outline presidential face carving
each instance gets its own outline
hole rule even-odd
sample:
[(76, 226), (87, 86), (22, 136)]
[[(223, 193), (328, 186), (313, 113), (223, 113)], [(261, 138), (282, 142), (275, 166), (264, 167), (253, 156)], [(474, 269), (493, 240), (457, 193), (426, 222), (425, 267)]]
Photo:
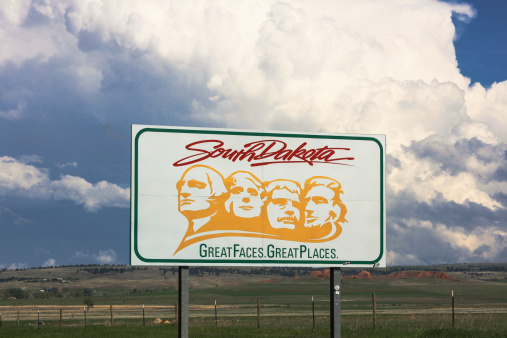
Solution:
[(266, 209), (269, 222), (272, 227), (278, 229), (286, 228), (289, 229), (295, 229), (296, 225), (299, 221), (301, 213), (299, 209), (300, 207), (300, 202), (299, 198), (300, 190), (299, 186), (296, 182), (285, 180), (278, 180), (269, 183), (266, 189), (268, 196)]
[(177, 184), (178, 194), (178, 210), (189, 219), (201, 218), (213, 214), (217, 209), (217, 198), (225, 193), (226, 191), (222, 176), (217, 172), (211, 168), (204, 166), (195, 166), (188, 169), (183, 175), (181, 179)]
[(217, 171), (211, 167), (196, 164), (185, 171), (176, 185), (178, 192), (178, 211), (189, 220), (187, 231), (175, 253), (192, 244), (211, 238), (236, 236), (257, 238), (262, 237), (279, 240), (320, 243), (332, 240), (340, 236), (342, 229), (340, 223), (347, 222), (345, 218), (347, 210), (340, 198), (342, 192), (340, 183), (328, 177), (316, 176), (306, 180), (302, 190), (299, 182), (285, 179), (279, 179), (263, 183), (252, 173), (245, 171), (236, 171), (226, 179)]
[(260, 216), (265, 197), (265, 192), (259, 179), (250, 173), (244, 172), (236, 172), (227, 178), (226, 183), (229, 188), (230, 197), (225, 203), (225, 207), (228, 212), (238, 217), (245, 218), (254, 218)]
[(333, 223), (339, 220), (340, 216), (342, 213), (342, 204), (339, 195), (341, 192), (341, 186), (337, 181), (327, 178), (316, 177), (310, 179), (305, 182), (305, 189), (303, 198), (305, 205), (305, 227), (319, 227), (327, 223)]

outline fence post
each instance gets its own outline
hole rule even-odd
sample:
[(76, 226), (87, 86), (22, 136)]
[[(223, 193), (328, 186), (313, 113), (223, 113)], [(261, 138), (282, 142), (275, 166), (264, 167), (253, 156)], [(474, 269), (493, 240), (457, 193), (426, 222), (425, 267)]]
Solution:
[(143, 303), (143, 326), (145, 326), (145, 307)]
[(86, 307), (84, 307), (84, 325), (85, 327), (87, 323), (86, 312)]
[(260, 300), (258, 296), (257, 298), (257, 326), (259, 329), (260, 325)]
[(20, 312), (18, 309), (17, 314), (17, 325), (19, 328), (20, 324)]
[(113, 312), (113, 308), (111, 304), (110, 306), (110, 310), (111, 322), (111, 326), (114, 326)]
[(179, 304), (175, 303), (175, 320), (177, 324), (178, 322), (178, 305)]
[(454, 301), (454, 292), (452, 289), (451, 299), (452, 297), (452, 328), (454, 329), (455, 320), (455, 316)]
[(39, 310), (38, 308), (37, 322), (37, 330), (39, 327), (39, 323), (40, 317)]
[(372, 293), (372, 297), (373, 313), (373, 328), (376, 329), (376, 297), (375, 293)]
[(218, 327), (217, 312), (217, 303), (215, 299), (215, 317), (216, 327)]
[(313, 325), (313, 329), (315, 329), (315, 309), (314, 298), (312, 295), (312, 315)]
[(60, 327), (64, 326), (63, 325), (63, 316), (62, 309), (60, 309)]

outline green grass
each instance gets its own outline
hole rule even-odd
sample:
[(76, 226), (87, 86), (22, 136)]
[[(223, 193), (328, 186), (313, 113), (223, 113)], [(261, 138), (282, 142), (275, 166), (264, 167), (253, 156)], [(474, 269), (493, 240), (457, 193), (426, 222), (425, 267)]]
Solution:
[[(68, 328), (17, 329), (0, 330), (7, 337), (124, 337), (137, 337), (141, 336), (160, 337), (177, 337), (177, 327), (150, 327), (146, 328), (142, 327), (90, 327), (84, 328), (70, 327)], [(454, 337), (458, 338), (467, 337), (482, 337), (486, 338), (505, 337), (505, 332), (497, 332), (493, 330), (487, 330), (473, 329), (469, 330), (455, 329), (430, 329), (412, 330), (380, 329), (376, 330), (363, 328), (364, 329), (346, 329), (342, 330), (342, 337), (385, 337), (389, 338), (424, 337), (432, 338), (441, 337)], [(326, 330), (305, 328), (288, 328), (284, 329), (274, 328), (251, 328), (247, 329), (243, 327), (221, 328), (191, 328), (189, 332), (191, 337), (328, 337), (330, 333)]]
[[(377, 318), (377, 328), (373, 328), (371, 316), (343, 316), (341, 324), (343, 337), (386, 337), (390, 338), (407, 337), (507, 337), (507, 314), (488, 315), (473, 316), (467, 315), (457, 316), (454, 329), (449, 316), (435, 315), (427, 315), (411, 316), (407, 315), (385, 316)], [(316, 328), (312, 327), (312, 316), (282, 317), (276, 317), (261, 317), (261, 328), (257, 327), (257, 317), (232, 317), (225, 319), (219, 319), (217, 328), (213, 318), (191, 318), (189, 332), (191, 337), (326, 337), (330, 335), (329, 318), (316, 318)], [(177, 337), (177, 325), (167, 325), (163, 324), (142, 326), (142, 322), (138, 320), (118, 320), (113, 327), (107, 325), (107, 321), (98, 322), (84, 327), (81, 322), (69, 323), (60, 328), (58, 322), (49, 322), (42, 327), (29, 326), (27, 322), (22, 322), (20, 328), (14, 323), (3, 323), (0, 329), (0, 336), (11, 337), (59, 337), (135, 337), (140, 336), (161, 337)]]

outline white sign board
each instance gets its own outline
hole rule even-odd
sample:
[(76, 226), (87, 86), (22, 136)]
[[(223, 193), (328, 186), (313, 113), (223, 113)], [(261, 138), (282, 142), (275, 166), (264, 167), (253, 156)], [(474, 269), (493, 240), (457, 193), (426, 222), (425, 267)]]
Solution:
[(272, 266), (330, 266), (385, 267), (385, 135), (343, 135), (186, 128), (132, 125), (131, 239), (131, 265), (138, 265), (222, 266), (229, 265)]

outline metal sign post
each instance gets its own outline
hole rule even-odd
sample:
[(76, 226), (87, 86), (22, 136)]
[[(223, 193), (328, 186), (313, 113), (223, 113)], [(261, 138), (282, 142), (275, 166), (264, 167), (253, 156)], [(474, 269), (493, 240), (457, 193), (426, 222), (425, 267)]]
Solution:
[(189, 290), (188, 286), (189, 266), (179, 266), (178, 283), (178, 337), (183, 338), (188, 338), (189, 334)]
[(341, 273), (340, 268), (331, 267), (330, 272), (330, 298), (331, 304), (330, 308), (331, 326), (331, 337), (337, 338), (341, 337), (341, 282), (340, 277)]

